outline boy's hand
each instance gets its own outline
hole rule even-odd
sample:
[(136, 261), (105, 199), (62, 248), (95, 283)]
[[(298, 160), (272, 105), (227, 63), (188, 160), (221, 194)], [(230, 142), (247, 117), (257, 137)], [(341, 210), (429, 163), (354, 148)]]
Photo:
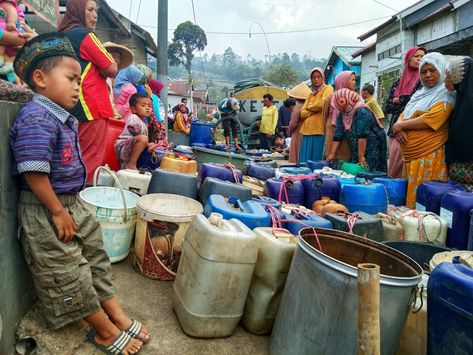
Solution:
[(58, 239), (64, 243), (67, 244), (72, 240), (78, 227), (77, 226), (72, 218), (66, 210), (62, 209), (61, 211), (52, 215), (52, 219), (55, 226), (58, 232)]

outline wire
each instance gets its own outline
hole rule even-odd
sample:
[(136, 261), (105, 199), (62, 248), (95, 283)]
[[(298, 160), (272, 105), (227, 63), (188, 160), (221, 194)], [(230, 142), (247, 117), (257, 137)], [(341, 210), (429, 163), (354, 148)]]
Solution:
[[(205, 82), (207, 83), (206, 73), (204, 67), (202, 53), (202, 51), (199, 51), (200, 60), (201, 64), (202, 71), (204, 79)], [(198, 26), (197, 25), (195, 10), (194, 2), (195, 1), (191, 0), (193, 15), (194, 21), (194, 25)]]
[(128, 15), (129, 20), (131, 18), (131, 14), (133, 2), (133, 0), (130, 0), (129, 17)]
[(372, 0), (375, 2), (384, 7), (396, 12), (397, 14), (399, 11), (381, 2), (377, 0)]
[(140, 0), (139, 3), (138, 10), (136, 18), (136, 21), (135, 21), (138, 25), (138, 21), (141, 8), (142, 0)]
[(194, 24), (197, 25), (196, 16), (195, 11), (194, 2), (195, 1), (191, 0), (192, 6), (193, 16), (194, 20)]
[[(293, 33), (301, 33), (319, 31), (327, 30), (345, 27), (377, 21), (392, 16), (385, 16), (381, 17), (367, 20), (361, 21), (345, 24), (331, 26), (323, 27), (308, 29), (296, 30), (284, 31), (280, 31), (266, 32), (266, 35), (290, 34)], [(247, 36), (249, 32), (231, 32), (209, 31), (204, 30), (206, 34), (225, 35), (243, 35)], [(251, 35), (263, 35), (263, 32), (252, 32)], [(146, 25), (139, 25), (143, 27), (153, 28), (157, 28), (156, 26)], [(169, 29), (169, 31), (174, 31), (174, 29)]]

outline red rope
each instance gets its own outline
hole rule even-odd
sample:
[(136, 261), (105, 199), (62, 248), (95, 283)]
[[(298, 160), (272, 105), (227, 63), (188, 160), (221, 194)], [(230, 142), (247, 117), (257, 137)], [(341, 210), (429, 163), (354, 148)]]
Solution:
[(311, 174), (307, 175), (287, 175), (282, 177), (282, 181), (280, 185), (280, 189), (278, 197), (278, 202), (283, 202), (282, 199), (282, 195), (284, 191), (285, 196), (285, 200), (284, 202), (288, 204), (290, 203), (286, 185), (288, 181), (301, 181), (316, 178), (320, 175), (318, 174)]

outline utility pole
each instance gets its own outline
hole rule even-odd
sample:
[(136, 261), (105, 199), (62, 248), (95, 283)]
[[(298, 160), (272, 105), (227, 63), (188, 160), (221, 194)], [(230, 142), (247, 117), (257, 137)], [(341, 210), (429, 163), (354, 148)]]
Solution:
[(166, 135), (167, 137), (168, 117), (168, 43), (168, 0), (158, 0), (158, 7), (157, 46), (158, 50), (157, 57), (157, 78), (164, 86), (160, 94), (161, 100), (165, 109), (165, 115), (164, 120)]

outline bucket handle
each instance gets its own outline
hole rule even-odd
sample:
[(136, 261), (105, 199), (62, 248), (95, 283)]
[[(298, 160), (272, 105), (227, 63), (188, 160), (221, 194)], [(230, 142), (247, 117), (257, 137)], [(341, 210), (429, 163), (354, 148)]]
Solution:
[(93, 186), (95, 187), (97, 186), (98, 176), (100, 171), (103, 170), (109, 174), (110, 175), (111, 175), (120, 192), (120, 193), (124, 207), (124, 212), (123, 219), (124, 223), (126, 223), (128, 219), (127, 212), (127, 207), (125, 198), (122, 185), (121, 184), (117, 176), (114, 171), (112, 171), (107, 165), (105, 166), (100, 166), (95, 170), (93, 180)]

